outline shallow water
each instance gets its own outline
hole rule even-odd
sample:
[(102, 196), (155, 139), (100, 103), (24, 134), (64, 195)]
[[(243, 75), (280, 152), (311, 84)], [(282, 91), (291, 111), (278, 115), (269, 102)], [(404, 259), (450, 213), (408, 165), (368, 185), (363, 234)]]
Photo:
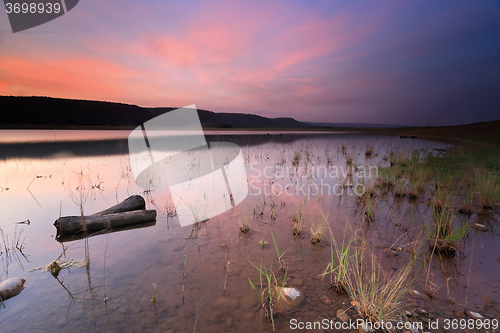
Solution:
[[(344, 231), (348, 238), (356, 232), (357, 239), (365, 236), (381, 271), (386, 275), (410, 260), (410, 254), (401, 251), (397, 257), (387, 257), (380, 247), (396, 244), (404, 247), (417, 237), (417, 227), (430, 218), (425, 199), (413, 200), (395, 198), (390, 195), (377, 199), (376, 221), (369, 225), (365, 222), (352, 194), (334, 192), (346, 166), (346, 157), (341, 153), (343, 144), (356, 164), (368, 167), (383, 164), (382, 157), (391, 149), (401, 150), (446, 148), (445, 143), (354, 133), (287, 133), (267, 135), (249, 132), (242, 135), (210, 133), (206, 141), (227, 141), (236, 143), (241, 147), (246, 167), (250, 195), (236, 208), (196, 226), (180, 227), (177, 218), (168, 218), (166, 206), (170, 196), (167, 189), (146, 192), (135, 184), (129, 163), (126, 131), (72, 131), (68, 132), (6, 131), (1, 134), (0, 161), (0, 226), (5, 234), (0, 244), (14, 247), (18, 237), (23, 250), (2, 251), (1, 281), (12, 276), (26, 278), (26, 288), (21, 294), (5, 302), (5, 308), (0, 308), (0, 332), (194, 332), (241, 332), (272, 331), (272, 327), (262, 314), (258, 290), (251, 289), (249, 278), (259, 290), (259, 273), (249, 262), (277, 267), (277, 255), (273, 243), (274, 236), (288, 268), (288, 286), (300, 288), (307, 299), (295, 313), (277, 315), (276, 331), (289, 331), (291, 318), (303, 321), (334, 319), (337, 309), (344, 308), (353, 319), (356, 315), (347, 297), (330, 292), (328, 278), (320, 278), (330, 260), (330, 245), (328, 232), (324, 244), (314, 245), (310, 242), (310, 223), (326, 217), (335, 240), (342, 241)], [(428, 276), (439, 289), (434, 299), (429, 301), (409, 296), (402, 302), (412, 310), (416, 306), (433, 311), (432, 317), (453, 318), (464, 306), (490, 317), (499, 315), (496, 308), (485, 308), (484, 295), (498, 301), (499, 273), (498, 210), (481, 215), (472, 215), (471, 220), (487, 225), (489, 232), (472, 231), (464, 243), (462, 254), (452, 259), (433, 257), (431, 261), (426, 247), (419, 254), (422, 269), (416, 269), (415, 289), (423, 291), (429, 260), (432, 264)], [(89, 215), (111, 206), (134, 194), (145, 196), (148, 209), (156, 209), (159, 215), (154, 226), (94, 236), (84, 240), (62, 243), (55, 241), (56, 228), (51, 224), (60, 216), (80, 215), (80, 201), (85, 214)], [(56, 280), (50, 273), (31, 269), (47, 265), (61, 256), (77, 260), (89, 258), (89, 266), (63, 269)], [(305, 198), (306, 236), (292, 237), (292, 213)], [(247, 235), (240, 234), (237, 220), (246, 214), (252, 219), (252, 232)], [(364, 153), (367, 143), (374, 145), (374, 156), (367, 158)], [(301, 155), (296, 168), (292, 167), (296, 152)], [(319, 299), (326, 296), (333, 304), (326, 305)], [(184, 262), (185, 266), (184, 299), (182, 295)], [(263, 247), (257, 243), (263, 238), (269, 243)], [(456, 300), (455, 305), (445, 301), (450, 296)], [(16, 224), (28, 220), (30, 224)]]

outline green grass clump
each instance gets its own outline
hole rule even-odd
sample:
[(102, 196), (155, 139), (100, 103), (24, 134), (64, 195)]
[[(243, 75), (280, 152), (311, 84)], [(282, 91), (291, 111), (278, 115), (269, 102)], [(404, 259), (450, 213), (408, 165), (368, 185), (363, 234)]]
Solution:
[(432, 251), (444, 255), (455, 255), (458, 249), (460, 242), (465, 238), (469, 231), (469, 227), (467, 223), (462, 223), (455, 227), (453, 227), (453, 222), (455, 214), (452, 208), (442, 208), (432, 207), (432, 217), (433, 225), (429, 234), (429, 245)]
[[(347, 278), (348, 270), (349, 269), (350, 253), (351, 246), (353, 242), (353, 238), (347, 242), (344, 236), (341, 247), (338, 246), (333, 235), (330, 230), (331, 240), (331, 260), (328, 264), (323, 274), (319, 275), (321, 276), (330, 275), (330, 289), (340, 294), (347, 294), (346, 288), (344, 284)], [(336, 259), (338, 259), (339, 264), (336, 266)], [(345, 236), (345, 230), (344, 233)]]
[[(273, 271), (273, 266), (272, 262), (269, 270), (262, 264), (258, 267), (250, 261), (248, 261), (251, 265), (259, 271), (260, 289), (260, 295), (262, 307), (266, 315), (267, 320), (272, 322), (273, 330), (274, 332), (275, 328), (274, 316), (281, 311), (281, 298), (284, 287), (288, 278), (287, 273), (288, 271), (284, 263), (283, 257), (286, 251), (282, 253), (280, 253), (278, 246), (273, 233), (271, 233), (278, 257), (278, 261), (280, 265), (279, 271), (283, 276), (280, 283), (279, 279)], [(253, 289), (256, 289), (250, 278), (247, 279)]]
[(350, 246), (353, 241), (351, 240), (346, 247), (344, 242), (341, 248), (336, 247), (337, 259), (342, 264), (338, 266), (342, 272), (339, 276), (341, 285), (344, 287), (359, 315), (363, 319), (373, 323), (382, 321), (395, 323), (401, 320), (402, 316), (402, 306), (401, 301), (403, 297), (407, 292), (412, 282), (410, 275), (412, 268), (412, 264), (399, 269), (396, 273), (386, 276), (382, 276), (373, 259), (369, 262), (365, 257), (365, 242), (361, 244), (360, 250), (356, 249), (352, 255), (348, 256), (348, 251)]
[(500, 186), (497, 180), (498, 177), (491, 173), (486, 173), (477, 173), (475, 179), (476, 192), (478, 192), (479, 200), (479, 204), (481, 208), (487, 209), (491, 209), (493, 205), (495, 200), (500, 197)]
[(311, 229), (310, 227), (311, 235), (311, 242), (312, 244), (316, 244), (320, 243), (324, 241), (324, 235), (327, 224), (326, 217), (320, 217), (317, 221), (313, 221), (311, 224)]
[(297, 207), (293, 213), (292, 218), (292, 231), (294, 236), (303, 234), (304, 228), (304, 208), (306, 201), (302, 201), (300, 205)]

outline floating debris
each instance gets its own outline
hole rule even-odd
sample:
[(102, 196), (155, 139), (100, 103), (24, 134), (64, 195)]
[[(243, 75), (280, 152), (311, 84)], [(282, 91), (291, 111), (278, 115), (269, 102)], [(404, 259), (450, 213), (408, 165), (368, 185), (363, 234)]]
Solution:
[(57, 276), (61, 270), (67, 268), (72, 267), (81, 268), (86, 266), (87, 264), (87, 260), (83, 259), (79, 260), (75, 260), (70, 258), (67, 258), (63, 259), (57, 260), (44, 267), (39, 267), (31, 269), (27, 272), (30, 272), (38, 270), (42, 270), (42, 272), (46, 272), (49, 271), (53, 276), (57, 277)]

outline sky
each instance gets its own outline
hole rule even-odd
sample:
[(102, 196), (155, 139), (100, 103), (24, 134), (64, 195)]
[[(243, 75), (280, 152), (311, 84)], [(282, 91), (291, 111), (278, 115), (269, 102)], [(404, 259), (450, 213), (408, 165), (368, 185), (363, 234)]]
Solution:
[(330, 0), (326, 1), (294, 0), (273, 1), (203, 0), (164, 1), (160, 0), (125, 1), (81, 0), (76, 7), (61, 17), (37, 27), (13, 34), (5, 11), (0, 6), (0, 95), (39, 96), (110, 101), (150, 107), (167, 106), (180, 107), (193, 104), (200, 108), (218, 112), (252, 113), (268, 117), (292, 117), (301, 121), (342, 123), (352, 122), (422, 126), (452, 125), (500, 119), (500, 0)]

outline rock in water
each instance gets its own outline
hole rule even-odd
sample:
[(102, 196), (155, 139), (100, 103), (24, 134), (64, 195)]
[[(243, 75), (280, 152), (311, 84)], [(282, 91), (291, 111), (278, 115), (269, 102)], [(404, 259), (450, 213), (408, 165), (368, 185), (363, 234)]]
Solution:
[(11, 278), (4, 281), (0, 283), (0, 299), (3, 301), (18, 295), (25, 288), (24, 286), (25, 280), (24, 278), (14, 277), (16, 278)]
[(480, 231), (484, 231), (484, 232), (488, 231), (488, 229), (485, 225), (478, 223), (474, 223), (470, 226), (473, 228)]
[(287, 313), (291, 312), (296, 311), (305, 299), (304, 295), (301, 291), (296, 288), (291, 288), (287, 287), (283, 288), (279, 287), (274, 287), (273, 298), (277, 299), (279, 296), (279, 309), (283, 312)]
[(466, 310), (466, 314), (471, 318), (476, 320), (479, 319), (483, 319), (484, 317), (480, 314), (478, 312), (470, 311), (471, 310)]
[(397, 256), (398, 254), (397, 252), (391, 249), (387, 248), (382, 251), (388, 256)]
[(350, 316), (345, 312), (347, 310), (342, 309), (338, 309), (336, 313), (337, 318), (342, 321), (344, 322), (348, 322), (350, 320)]

